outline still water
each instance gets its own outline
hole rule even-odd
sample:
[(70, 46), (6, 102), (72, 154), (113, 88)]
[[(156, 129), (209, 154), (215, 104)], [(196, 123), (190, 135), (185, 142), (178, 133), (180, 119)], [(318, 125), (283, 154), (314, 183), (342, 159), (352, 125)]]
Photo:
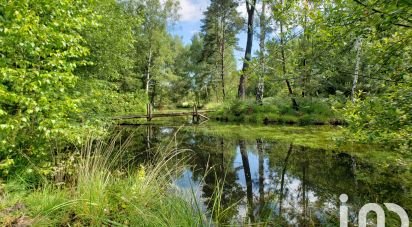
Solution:
[[(175, 177), (174, 185), (188, 197), (194, 197), (198, 206), (220, 223), (231, 225), (264, 224), (271, 226), (339, 226), (339, 195), (348, 194), (349, 220), (350, 226), (356, 224), (359, 209), (366, 203), (377, 203), (392, 202), (403, 206), (410, 214), (412, 200), (409, 186), (404, 183), (405, 170), (396, 167), (385, 169), (378, 163), (371, 162), (366, 158), (358, 158), (345, 151), (319, 146), (315, 148), (294, 143), (294, 139), (278, 141), (273, 139), (255, 138), (252, 134), (259, 134), (252, 131), (245, 137), (226, 132), (224, 136), (218, 136), (191, 128), (186, 128), (155, 126), (145, 126), (137, 129), (138, 145), (139, 154), (147, 154), (154, 150), (173, 147), (173, 149), (184, 149), (190, 158), (184, 163), (186, 167), (181, 175)], [(397, 216), (387, 212), (387, 226), (400, 226)], [(365, 148), (365, 152), (373, 152)], [(375, 218), (372, 214), (371, 221)]]

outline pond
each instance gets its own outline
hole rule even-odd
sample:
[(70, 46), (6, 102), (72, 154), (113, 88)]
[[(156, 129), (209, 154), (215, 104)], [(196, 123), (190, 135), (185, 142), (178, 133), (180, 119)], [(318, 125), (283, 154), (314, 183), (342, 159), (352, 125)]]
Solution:
[[(272, 127), (249, 127), (230, 125), (215, 125), (194, 127), (142, 126), (135, 129), (130, 128), (126, 130), (136, 130), (136, 148), (144, 159), (154, 150), (165, 149), (182, 149), (190, 157), (185, 162), (185, 168), (182, 175), (177, 176), (173, 184), (189, 198), (195, 197), (197, 206), (220, 223), (232, 225), (240, 224), (263, 223), (273, 226), (339, 226), (339, 208), (342, 204), (339, 199), (340, 194), (348, 195), (349, 222), (351, 226), (357, 223), (358, 212), (362, 206), (368, 203), (395, 203), (401, 206), (410, 214), (412, 206), (411, 189), (408, 179), (411, 175), (409, 168), (410, 163), (402, 164), (395, 162), (398, 158), (394, 152), (380, 150), (371, 146), (350, 144), (336, 141), (335, 136), (341, 133), (338, 128), (318, 127), (307, 127), (303, 128), (286, 126)], [(386, 217), (388, 226), (400, 226), (398, 217), (393, 213), (387, 212)], [(371, 215), (372, 219), (377, 218)]]

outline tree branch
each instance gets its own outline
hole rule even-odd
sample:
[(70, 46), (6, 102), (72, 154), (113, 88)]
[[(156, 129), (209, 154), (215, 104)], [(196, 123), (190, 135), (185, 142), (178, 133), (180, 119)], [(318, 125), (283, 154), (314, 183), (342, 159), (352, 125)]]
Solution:
[[(355, 2), (361, 5), (366, 8), (371, 9), (374, 13), (378, 13), (384, 15), (388, 15), (388, 13), (377, 9), (370, 6), (364, 3), (359, 0), (352, 0)], [(410, 28), (412, 27), (411, 25), (409, 25), (398, 23), (391, 23), (394, 25), (403, 27)], [(398, 17), (408, 22), (412, 23), (412, 21), (406, 18), (400, 17)]]

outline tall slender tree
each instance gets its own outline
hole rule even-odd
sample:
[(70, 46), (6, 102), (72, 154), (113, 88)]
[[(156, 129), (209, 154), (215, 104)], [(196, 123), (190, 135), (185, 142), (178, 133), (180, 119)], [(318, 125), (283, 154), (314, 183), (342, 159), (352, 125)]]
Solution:
[(254, 16), (256, 3), (256, 0), (246, 0), (246, 8), (248, 16), (247, 23), (247, 41), (246, 45), (245, 54), (242, 70), (242, 71), (239, 82), (238, 93), (238, 98), (243, 99), (245, 98), (246, 92), (246, 80), (247, 76), (246, 75), (251, 59), (251, 55), (253, 43), (254, 20)]
[(290, 82), (288, 78), (287, 77), (288, 73), (287, 72), (287, 66), (286, 45), (286, 32), (287, 32), (285, 28), (285, 17), (284, 15), (289, 7), (283, 0), (278, 1), (280, 2), (276, 2), (274, 6), (278, 13), (278, 14), (274, 16), (278, 16), (277, 20), (279, 25), (280, 39), (281, 64), (282, 64), (282, 76), (285, 80), (289, 95), (291, 97), (292, 105), (295, 110), (298, 110), (299, 108), (298, 104), (294, 96), (293, 90)]
[(353, 103), (355, 100), (355, 96), (356, 88), (358, 80), (360, 65), (360, 60), (361, 48), (362, 40), (359, 36), (355, 42), (356, 59), (355, 66), (353, 82), (352, 86), (352, 90), (351, 95)]
[(266, 69), (265, 60), (265, 54), (266, 26), (266, 17), (265, 12), (266, 4), (265, 0), (262, 0), (262, 5), (260, 19), (260, 37), (259, 35), (260, 40), (259, 47), (260, 47), (259, 56), (259, 63), (261, 68), (260, 70), (256, 92), (256, 99), (257, 103), (262, 104), (263, 104), (264, 86), (264, 77)]
[(301, 58), (302, 66), (302, 97), (305, 97), (306, 94), (309, 81), (309, 72), (307, 62), (308, 49), (309, 37), (309, 32), (307, 28), (308, 24), (308, 18), (309, 4), (308, 0), (303, 0), (303, 16), (302, 25), (303, 33), (301, 41), (302, 49), (302, 60)]
[(204, 60), (216, 70), (211, 72), (213, 79), (216, 80), (219, 78), (221, 87), (222, 97), (224, 100), (226, 96), (225, 76), (228, 74), (226, 67), (228, 57), (233, 54), (233, 50), (236, 45), (237, 41), (236, 35), (240, 29), (240, 18), (236, 10), (238, 5), (236, 1), (230, 0), (212, 0), (210, 5), (205, 13), (205, 17), (202, 21), (202, 31), (204, 38)]
[(167, 52), (168, 48), (166, 48), (170, 43), (171, 38), (167, 31), (167, 26), (169, 22), (177, 19), (177, 14), (178, 2), (175, 0), (168, 0), (164, 1), (156, 0), (144, 0), (138, 1), (134, 0), (130, 0), (125, 3), (131, 13), (142, 13), (145, 19), (142, 26), (136, 27), (134, 33), (136, 37), (136, 53), (138, 61), (136, 68), (142, 75), (142, 79), (147, 96), (151, 96), (151, 101), (156, 96), (154, 87), (156, 83), (156, 79), (164, 72), (165, 65), (168, 60)]

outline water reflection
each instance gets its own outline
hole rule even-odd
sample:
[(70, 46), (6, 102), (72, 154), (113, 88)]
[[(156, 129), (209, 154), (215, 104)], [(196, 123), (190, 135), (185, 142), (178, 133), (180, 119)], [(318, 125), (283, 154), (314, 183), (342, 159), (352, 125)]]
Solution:
[[(350, 217), (350, 223), (356, 223), (356, 212), (365, 204), (369, 202), (392, 202), (397, 203), (407, 209), (411, 201), (408, 188), (402, 188), (396, 180), (396, 176), (387, 175), (384, 182), (374, 179), (375, 174), (379, 174), (379, 168), (358, 161), (353, 157), (345, 153), (298, 146), (291, 143), (281, 143), (274, 141), (268, 141), (258, 138), (253, 141), (248, 141), (236, 139), (226, 139), (197, 133), (193, 131), (188, 131), (176, 133), (178, 129), (171, 127), (152, 127), (141, 134), (142, 143), (136, 142), (140, 153), (154, 149), (163, 141), (173, 140), (173, 146), (191, 150), (193, 154), (183, 175), (178, 177), (175, 183), (183, 189), (198, 191), (196, 195), (201, 199), (203, 208), (218, 222), (229, 224), (266, 223), (270, 225), (281, 226), (334, 226), (339, 225), (339, 195), (344, 193), (349, 195)], [(220, 212), (216, 211), (217, 206)]]

